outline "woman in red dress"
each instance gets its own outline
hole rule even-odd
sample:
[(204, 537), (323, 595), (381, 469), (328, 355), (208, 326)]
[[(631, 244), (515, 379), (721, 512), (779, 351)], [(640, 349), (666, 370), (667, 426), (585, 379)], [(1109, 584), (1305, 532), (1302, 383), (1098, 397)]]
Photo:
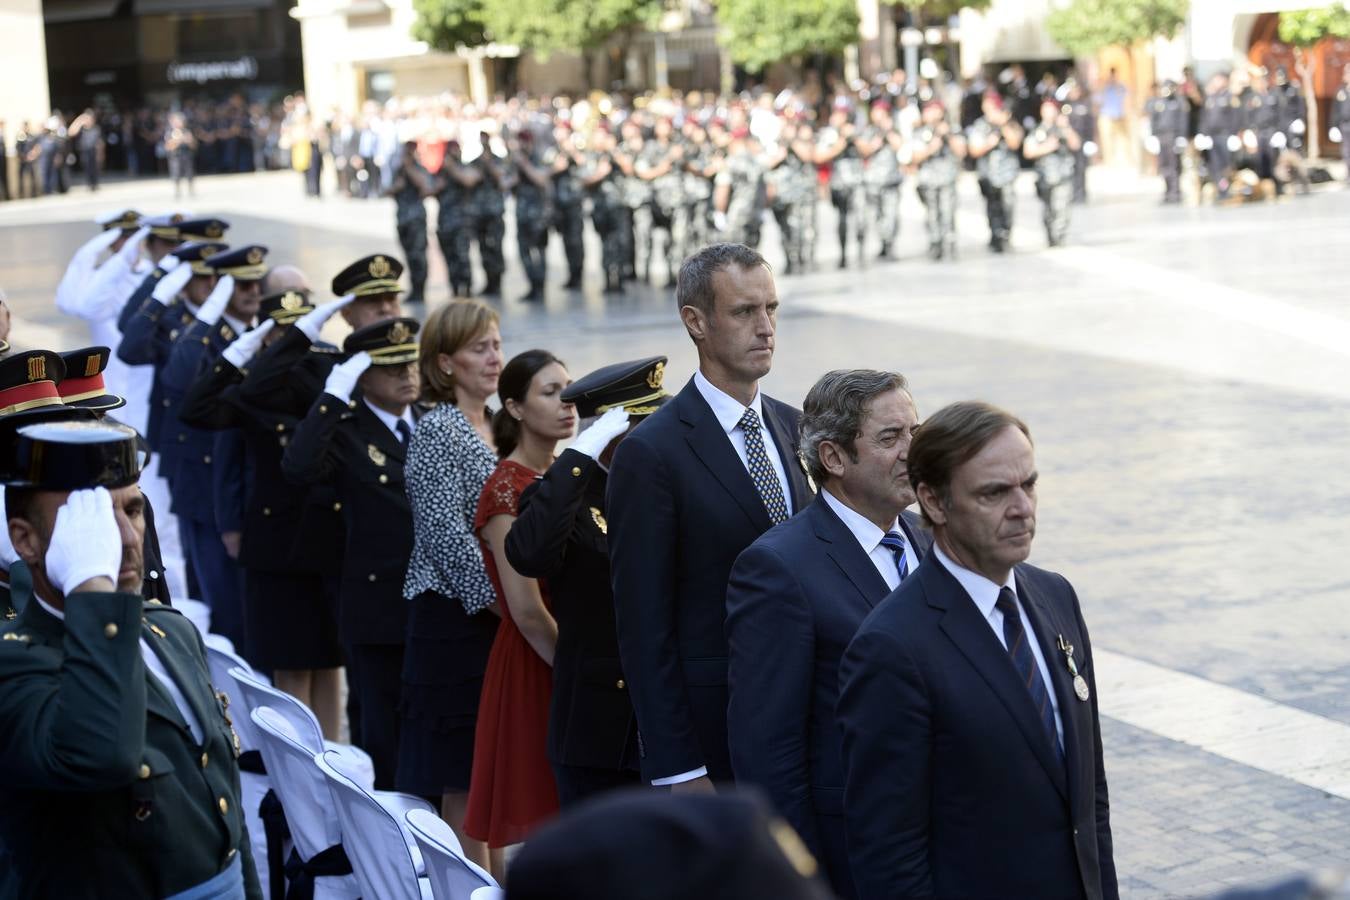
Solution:
[(562, 402), (561, 393), (570, 380), (563, 364), (547, 351), (531, 350), (515, 356), (502, 370), (497, 391), (503, 406), (493, 417), (493, 433), (500, 461), (481, 492), (474, 523), (487, 571), (497, 593), (502, 620), (488, 659), (477, 723), (465, 831), (494, 849), (491, 866), (495, 876), (504, 875), (499, 848), (516, 843), (558, 810), (556, 787), (546, 753), (547, 722), (552, 685), (551, 668), (557, 633), (545, 586), (512, 570), (504, 551), (505, 537), (518, 511), (520, 494), (551, 465), (557, 442), (571, 436), (575, 421), (574, 406)]

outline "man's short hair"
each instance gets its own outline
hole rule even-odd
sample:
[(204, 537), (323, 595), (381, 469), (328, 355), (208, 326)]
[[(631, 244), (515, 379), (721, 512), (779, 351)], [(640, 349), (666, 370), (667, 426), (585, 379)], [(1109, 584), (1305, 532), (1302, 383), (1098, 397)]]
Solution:
[(743, 244), (723, 242), (709, 245), (690, 255), (681, 264), (677, 279), (676, 296), (678, 307), (692, 306), (707, 316), (711, 315), (715, 307), (714, 274), (733, 265), (746, 269), (762, 266), (767, 270), (772, 271), (766, 259), (757, 251)]
[(814, 384), (806, 396), (800, 421), (800, 452), (810, 475), (819, 484), (824, 484), (831, 476), (821, 462), (819, 450), (822, 442), (828, 441), (840, 446), (853, 462), (857, 462), (856, 441), (872, 403), (877, 397), (894, 390), (908, 391), (907, 381), (902, 374), (866, 369), (829, 371)]
[(38, 509), (37, 496), (38, 492), (34, 489), (22, 487), (4, 486), (5, 513), (6, 521), (0, 525), (8, 531), (7, 520), (13, 518), (23, 519), (35, 525), (41, 524), (36, 520)]
[[(1025, 423), (1013, 414), (983, 401), (961, 401), (944, 407), (925, 420), (916, 433), (909, 450), (907, 466), (910, 480), (916, 491), (922, 482), (935, 490), (945, 504), (950, 498), (950, 483), (955, 469), (974, 457), (999, 433), (1009, 426), (1017, 427), (1031, 442), (1031, 435)], [(932, 526), (925, 509), (924, 521)]]

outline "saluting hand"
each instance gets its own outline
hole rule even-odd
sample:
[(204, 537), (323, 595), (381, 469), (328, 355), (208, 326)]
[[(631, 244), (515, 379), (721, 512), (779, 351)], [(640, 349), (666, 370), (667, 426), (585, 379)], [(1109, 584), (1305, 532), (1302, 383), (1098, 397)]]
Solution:
[(265, 337), (277, 323), (274, 319), (269, 318), (257, 327), (244, 333), (234, 340), (222, 353), (222, 357), (238, 369), (244, 368), (253, 358), (261, 348)]
[(614, 439), (625, 433), (629, 426), (629, 413), (622, 407), (614, 407), (605, 412), (574, 440), (569, 448), (596, 460)]
[[(152, 291), (152, 297), (161, 304), (168, 306), (192, 278), (193, 272), (190, 264), (182, 264), (178, 258), (173, 256), (166, 256), (160, 266), (166, 269), (166, 274), (162, 276)], [(169, 264), (169, 260), (177, 260), (174, 264)]]
[(65, 596), (75, 592), (107, 592), (115, 589), (123, 557), (121, 533), (113, 512), (111, 495), (105, 487), (72, 491), (58, 511), (45, 559), (46, 575), (53, 586)]
[(232, 296), (234, 288), (234, 278), (229, 275), (224, 275), (219, 280), (216, 286), (198, 310), (196, 318), (203, 323), (209, 326), (215, 325), (219, 320)]
[(360, 376), (371, 364), (371, 356), (365, 351), (360, 351), (344, 362), (335, 366), (330, 373), (325, 383), (324, 392), (329, 394), (344, 402), (350, 402), (352, 392), (355, 388)]
[(142, 243), (151, 231), (148, 226), (142, 226), (132, 235), (118, 252), (117, 258), (129, 268), (133, 266), (138, 258)]
[(355, 301), (356, 295), (349, 293), (338, 299), (318, 306), (297, 320), (295, 326), (313, 342), (317, 341), (324, 326), (338, 311)]

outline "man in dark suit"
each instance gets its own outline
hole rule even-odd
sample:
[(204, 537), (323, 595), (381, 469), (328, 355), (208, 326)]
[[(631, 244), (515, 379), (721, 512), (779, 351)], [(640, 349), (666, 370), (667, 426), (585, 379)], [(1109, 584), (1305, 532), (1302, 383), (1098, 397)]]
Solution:
[(638, 783), (636, 727), (619, 655), (611, 589), (605, 499), (608, 463), (624, 435), (669, 398), (661, 387), (666, 358), (662, 356), (608, 365), (572, 383), (561, 393), (562, 402), (574, 404), (580, 417), (591, 422), (539, 480), (521, 494), (519, 513), (506, 538), (506, 557), (521, 576), (547, 579), (558, 635), (553, 662), (553, 688), (550, 704), (548, 751), (562, 807), (570, 807), (595, 794)]
[(852, 872), (861, 898), (945, 898), (1035, 897), (1044, 900), (1113, 900), (1118, 897), (1091, 648), (1077, 597), (1064, 577), (1026, 564), (1035, 530), (1037, 472), (1028, 427), (1013, 415), (984, 403), (963, 402), (943, 408), (920, 427), (909, 450), (909, 475), (935, 544), (916, 572), (869, 615), (842, 657), (838, 714), (843, 732), (847, 837)]
[(402, 586), (413, 544), (412, 514), (404, 483), (406, 448), (418, 415), (414, 404), (419, 392), (417, 320), (402, 317), (375, 323), (350, 334), (343, 345), (350, 358), (332, 368), (322, 392), (296, 428), (281, 461), (282, 473), (301, 486), (325, 481), (335, 488), (346, 531), (339, 595), (339, 634), (348, 651), (350, 690), (358, 695), (360, 744), (373, 758), (376, 788), (391, 790), (398, 758), (399, 706), (408, 605), (402, 598)]
[(796, 457), (798, 411), (759, 392), (759, 381), (771, 370), (778, 304), (773, 278), (761, 254), (741, 244), (714, 244), (688, 257), (681, 267), (676, 291), (682, 320), (698, 351), (699, 369), (682, 391), (629, 435), (616, 452), (608, 487), (611, 567), (621, 659), (639, 723), (639, 755), (643, 778), (654, 784), (706, 790), (732, 776), (727, 744), (727, 644), (724, 630), (727, 577), (738, 554), (764, 532), (810, 502), (810, 489)]
[(840, 656), (871, 609), (917, 567), (931, 540), (916, 514), (905, 510), (915, 501), (906, 465), (911, 437), (918, 424), (917, 412), (903, 375), (869, 370), (849, 370), (826, 373), (806, 396), (801, 422), (801, 454), (820, 491), (815, 501), (785, 523), (765, 533), (741, 554), (732, 570), (727, 593), (730, 704), (728, 714), (731, 759), (738, 784), (752, 784), (763, 790), (819, 860), (835, 892), (846, 899), (854, 895), (848, 860), (843, 813), (844, 777), (841, 738), (835, 713)]

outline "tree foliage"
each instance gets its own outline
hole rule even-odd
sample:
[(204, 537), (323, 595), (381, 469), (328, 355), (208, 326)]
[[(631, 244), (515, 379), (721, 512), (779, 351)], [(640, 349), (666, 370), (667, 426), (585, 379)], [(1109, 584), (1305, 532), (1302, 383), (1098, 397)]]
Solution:
[(857, 41), (859, 24), (856, 0), (717, 0), (717, 18), (721, 27), (719, 37), (734, 62), (751, 72), (758, 72), (777, 61), (808, 53), (835, 54)]
[(988, 9), (992, 4), (992, 0), (883, 0), (886, 4), (905, 8), (921, 22), (936, 24), (944, 21), (957, 14), (963, 9), (982, 11)]
[(1311, 47), (1325, 37), (1350, 38), (1350, 9), (1339, 3), (1325, 7), (1283, 12), (1279, 14), (1279, 37), (1282, 42), (1304, 48)]
[(602, 44), (618, 31), (631, 27), (654, 27), (662, 11), (662, 0), (414, 0), (417, 17), (413, 35), (442, 50), (452, 50), (459, 46), (473, 47), (491, 42), (514, 45), (543, 57), (555, 51), (582, 51)]
[(1185, 23), (1189, 8), (1189, 0), (1073, 0), (1068, 5), (1053, 11), (1047, 18), (1046, 27), (1051, 37), (1074, 56), (1089, 56), (1104, 48), (1114, 46), (1130, 47), (1139, 42), (1157, 37), (1172, 38)]

